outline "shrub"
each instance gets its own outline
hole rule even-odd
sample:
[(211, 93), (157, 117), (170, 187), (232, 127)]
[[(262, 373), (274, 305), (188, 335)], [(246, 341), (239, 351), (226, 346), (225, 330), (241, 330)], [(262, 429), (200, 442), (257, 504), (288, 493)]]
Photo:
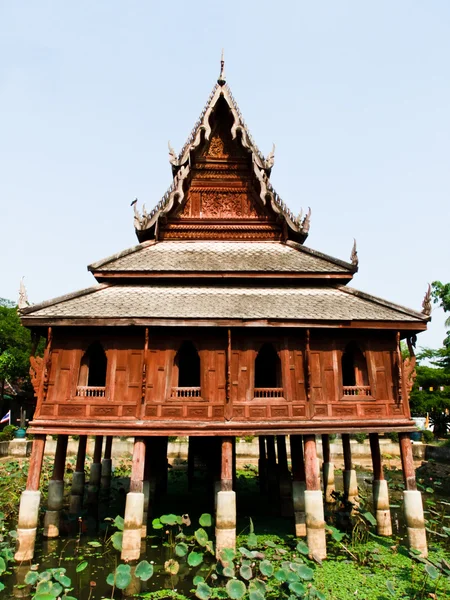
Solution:
[(17, 426), (13, 425), (6, 425), (2, 431), (0, 433), (0, 441), (6, 441), (11, 440), (14, 438), (14, 434), (17, 429), (18, 429)]
[(427, 430), (423, 430), (421, 433), (422, 435), (422, 439), (423, 443), (429, 444), (429, 443), (433, 442), (434, 438), (434, 435), (432, 431)]
[(360, 444), (364, 443), (364, 442), (367, 438), (367, 434), (365, 433), (357, 433), (352, 435), (353, 439), (354, 439)]
[(393, 442), (398, 443), (399, 441), (398, 433), (396, 432), (390, 432), (385, 434), (385, 436)]

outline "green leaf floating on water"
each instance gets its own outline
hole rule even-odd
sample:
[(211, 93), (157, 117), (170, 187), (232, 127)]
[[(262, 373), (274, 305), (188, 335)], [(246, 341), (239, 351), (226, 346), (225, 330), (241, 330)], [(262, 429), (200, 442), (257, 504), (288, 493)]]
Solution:
[(88, 565), (88, 561), (82, 561), (77, 565), (76, 570), (77, 573), (84, 571)]
[(254, 590), (249, 592), (249, 600), (264, 600), (265, 597), (261, 592)]
[(250, 533), (247, 537), (247, 543), (250, 548), (253, 548), (257, 546), (258, 542), (258, 540), (256, 534), (252, 533)]
[(38, 594), (34, 596), (33, 600), (55, 600), (55, 596), (49, 593), (44, 593), (46, 594)]
[(313, 569), (312, 569), (306, 565), (300, 564), (296, 570), (297, 574), (304, 580), (309, 580), (313, 579), (314, 573)]
[(208, 541), (208, 535), (204, 529), (202, 528), (197, 529), (194, 534), (197, 541), (201, 546), (206, 546), (206, 545)]
[(164, 564), (165, 571), (171, 574), (172, 575), (176, 575), (178, 572), (180, 567), (179, 562), (173, 559), (168, 559)]
[(308, 555), (309, 553), (309, 549), (307, 545), (304, 541), (299, 541), (297, 544), (296, 548), (297, 552), (298, 552), (304, 555)]
[(283, 569), (279, 569), (275, 571), (274, 576), (276, 580), (282, 583), (286, 581), (287, 579), (287, 572)]
[(263, 575), (267, 577), (271, 577), (273, 575), (274, 569), (274, 568), (270, 561), (266, 560), (262, 560), (264, 561), (261, 561), (259, 567), (260, 571)]
[(242, 565), (240, 569), (240, 574), (242, 578), (246, 580), (250, 580), (253, 576), (253, 573), (251, 567), (246, 565)]
[(35, 585), (39, 578), (39, 574), (35, 571), (29, 571), (26, 575), (24, 579), (25, 584), (31, 585)]
[(164, 515), (160, 517), (160, 522), (167, 525), (172, 526), (177, 524), (178, 522), (178, 518), (176, 515), (172, 514), (167, 514), (169, 515)]
[(159, 518), (154, 518), (152, 522), (152, 528), (158, 530), (163, 528), (163, 525)]
[(189, 549), (186, 543), (182, 542), (180, 543), (178, 543), (175, 547), (175, 554), (179, 557), (183, 557), (187, 554)]
[(199, 519), (199, 524), (203, 527), (208, 527), (212, 526), (212, 518), (210, 514), (209, 513), (205, 513), (201, 515)]
[(244, 597), (247, 590), (245, 584), (241, 581), (232, 579), (227, 582), (226, 586), (226, 590), (229, 596), (233, 600), (239, 600)]
[(196, 551), (191, 551), (188, 556), (187, 563), (188, 561), (189, 566), (194, 567), (199, 566), (203, 561), (203, 553), (195, 552)]
[(228, 566), (223, 569), (223, 576), (230, 578), (234, 578), (235, 576), (235, 571), (233, 567), (229, 566)]
[(126, 588), (130, 584), (131, 580), (131, 569), (130, 565), (120, 564), (115, 571), (115, 584), (117, 588), (122, 590)]
[(196, 593), (195, 591), (195, 596), (201, 600), (209, 600), (211, 597), (212, 589), (204, 582), (200, 582), (197, 586)]
[(204, 577), (198, 575), (194, 577), (193, 581), (193, 585), (198, 586), (198, 584), (204, 582)]
[(296, 595), (301, 597), (302, 596), (306, 593), (306, 589), (305, 586), (300, 583), (296, 582), (289, 584), (289, 588), (291, 592), (292, 592)]
[(88, 544), (89, 545), (93, 547), (100, 547), (103, 545), (100, 542), (96, 541), (89, 541)]
[(233, 561), (236, 555), (234, 549), (230, 548), (225, 548), (220, 551), (220, 560), (223, 562), (227, 563)]
[(152, 577), (154, 569), (152, 564), (145, 560), (142, 560), (136, 567), (135, 573), (136, 577), (137, 577), (143, 581), (146, 581)]

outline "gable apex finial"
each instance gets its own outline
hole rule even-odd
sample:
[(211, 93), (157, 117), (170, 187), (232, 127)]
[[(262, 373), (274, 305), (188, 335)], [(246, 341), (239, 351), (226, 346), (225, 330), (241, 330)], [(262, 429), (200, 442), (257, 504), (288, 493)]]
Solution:
[(217, 82), (220, 86), (223, 86), (226, 82), (224, 70), (225, 61), (224, 60), (224, 50), (222, 49), (221, 57), (221, 61), (220, 74), (218, 79)]

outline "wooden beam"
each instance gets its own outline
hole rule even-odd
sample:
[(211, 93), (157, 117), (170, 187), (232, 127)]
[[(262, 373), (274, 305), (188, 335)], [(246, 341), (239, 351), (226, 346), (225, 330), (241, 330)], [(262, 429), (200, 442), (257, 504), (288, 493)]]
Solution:
[(94, 450), (93, 459), (93, 463), (100, 463), (101, 461), (102, 454), (103, 436), (99, 435), (96, 435), (95, 439)]
[(87, 435), (80, 435), (79, 440), (77, 454), (75, 471), (84, 473), (84, 469), (86, 453), (87, 439)]

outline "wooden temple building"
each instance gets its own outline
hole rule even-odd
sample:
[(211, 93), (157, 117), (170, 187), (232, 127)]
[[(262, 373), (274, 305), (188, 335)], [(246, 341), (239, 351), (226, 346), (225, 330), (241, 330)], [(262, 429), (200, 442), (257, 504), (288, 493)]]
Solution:
[[(398, 431), (405, 482), (405, 510), (410, 544), (427, 554), (421, 495), (416, 488), (409, 432), (415, 428), (409, 412), (408, 397), (414, 374), (414, 354), (403, 361), (399, 341), (411, 339), (426, 327), (429, 316), (353, 289), (350, 283), (359, 266), (355, 246), (349, 263), (305, 247), (311, 213), (293, 215), (269, 182), (275, 155), (263, 156), (252, 139), (222, 72), (194, 129), (179, 155), (169, 148), (173, 181), (165, 195), (151, 212), (135, 210), (134, 222), (139, 244), (88, 266), (97, 281), (95, 286), (21, 310), (22, 321), (37, 339), (43, 335), (47, 341), (43, 358), (31, 357), (32, 377), (38, 405), (29, 429), (34, 438), (28, 482), (20, 501), (17, 560), (29, 560), (33, 555), (40, 500), (39, 483), (46, 435), (59, 436), (44, 526), (44, 535), (57, 537), (63, 498), (64, 467), (68, 436), (80, 436), (70, 509), (76, 512), (83, 501), (86, 436), (97, 436), (90, 485), (110, 475), (113, 436), (135, 437), (130, 490), (126, 500), (123, 559), (138, 559), (142, 529), (148, 510), (150, 472), (158, 460), (166, 464), (167, 436), (186, 436), (198, 446), (214, 441), (216, 468), (216, 538), (218, 549), (235, 544), (236, 503), (233, 488), (234, 441), (238, 435), (259, 436), (261, 480), (277, 479), (283, 500), (293, 508), (296, 535), (306, 535), (311, 553), (325, 557), (324, 501), (333, 501), (334, 476), (328, 434), (341, 433), (345, 459), (344, 490), (347, 498), (356, 503), (358, 491), (351, 458), (349, 434), (369, 432), (373, 463), (373, 494), (379, 534), (391, 534), (388, 491), (380, 456), (379, 433)], [(319, 470), (316, 448), (316, 435), (322, 435), (323, 465)], [(286, 436), (290, 436), (292, 470), (287, 469)], [(107, 438), (102, 458), (102, 440)]]

